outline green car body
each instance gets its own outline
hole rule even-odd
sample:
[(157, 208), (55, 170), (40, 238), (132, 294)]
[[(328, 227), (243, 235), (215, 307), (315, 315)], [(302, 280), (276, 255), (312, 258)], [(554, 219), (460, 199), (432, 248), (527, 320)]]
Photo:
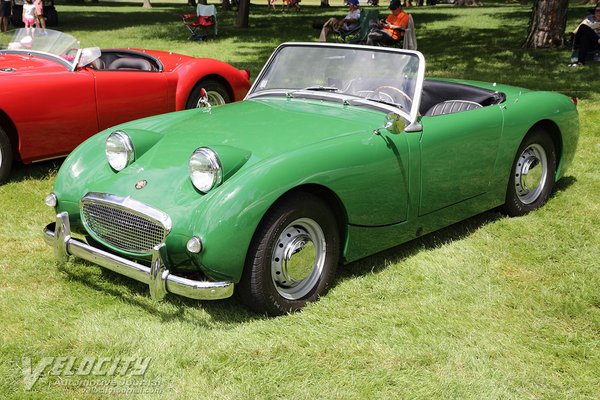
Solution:
[[(304, 296), (291, 296), (294, 303), (278, 304), (272, 293), (246, 288), (256, 281), (248, 273), (250, 253), (259, 228), (283, 199), (292, 199), (298, 194), (308, 194), (323, 204), (335, 220), (339, 250), (335, 263), (348, 263), (506, 203), (516, 157), (526, 136), (533, 131), (544, 132), (553, 143), (556, 154), (551, 180), (556, 181), (565, 173), (574, 156), (578, 134), (578, 116), (573, 100), (560, 94), (479, 82), (440, 80), (415, 83), (420, 94), (421, 85), (464, 85), (488, 90), (497, 96), (497, 103), (467, 111), (431, 116), (418, 109), (420, 97), (415, 94), (412, 100), (416, 102), (410, 112), (395, 114), (387, 107), (354, 105), (349, 101), (332, 101), (319, 91), (306, 96), (265, 94), (255, 91), (272, 64), (272, 57), (245, 101), (224, 106), (166, 114), (126, 123), (99, 133), (82, 144), (66, 159), (57, 176), (53, 191), (57, 215), (67, 213), (71, 231), (89, 237), (106, 252), (143, 264), (156, 262), (156, 256), (126, 251), (105, 241), (81, 222), (81, 200), (88, 194), (109, 194), (121, 199), (129, 199), (165, 213), (170, 220), (160, 259), (166, 273), (200, 271), (207, 281), (238, 283), (247, 280), (245, 290), (255, 294), (243, 296), (252, 308), (274, 314), (297, 309), (322, 294), (329, 284), (314, 288)], [(190, 155), (201, 146), (217, 153), (222, 171), (222, 182), (205, 193), (197, 189), (190, 178), (189, 165)], [(135, 159), (118, 173), (109, 165), (104, 149), (108, 136), (115, 131), (125, 132), (133, 143)], [(303, 46), (346, 51), (354, 47), (310, 44), (286, 44), (279, 48), (299, 49)], [(192, 237), (200, 239), (201, 251), (192, 253), (186, 246)], [(48, 243), (56, 243), (58, 228), (47, 230)], [(386, 122), (393, 118), (401, 120), (400, 129)], [(522, 213), (540, 206), (533, 201)], [(262, 304), (256, 296), (267, 298)]]

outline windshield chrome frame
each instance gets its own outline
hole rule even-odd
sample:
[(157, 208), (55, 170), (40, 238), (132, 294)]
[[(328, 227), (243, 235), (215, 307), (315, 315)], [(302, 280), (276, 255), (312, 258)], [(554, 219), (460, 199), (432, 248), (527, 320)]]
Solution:
[[(414, 95), (412, 101), (412, 107), (410, 111), (406, 111), (399, 107), (369, 101), (365, 99), (363, 104), (372, 103), (373, 107), (386, 112), (395, 112), (401, 114), (407, 119), (410, 124), (417, 122), (421, 98), (425, 72), (425, 60), (423, 54), (417, 51), (372, 46), (329, 43), (313, 42), (287, 42), (278, 46), (267, 61), (253, 83), (244, 100), (262, 97), (271, 94), (287, 94), (291, 90), (279, 89), (264, 90), (254, 93), (255, 89), (264, 77), (280, 51), (284, 48), (289, 47), (326, 47), (345, 48), (363, 50), (370, 50), (381, 52), (395, 53), (414, 56), (418, 57), (419, 62)], [(361, 99), (339, 93), (323, 92), (313, 92), (318, 94), (321, 98), (328, 98), (345, 99), (363, 102)], [(294, 93), (303, 93), (302, 89), (293, 90)]]

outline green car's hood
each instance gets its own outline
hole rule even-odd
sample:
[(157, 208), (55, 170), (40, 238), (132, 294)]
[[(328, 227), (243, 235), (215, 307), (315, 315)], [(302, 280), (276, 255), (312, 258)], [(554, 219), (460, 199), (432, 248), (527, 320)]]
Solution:
[(167, 153), (174, 162), (177, 154), (182, 154), (186, 161), (196, 147), (222, 145), (250, 151), (255, 158), (262, 159), (320, 141), (355, 132), (371, 131), (383, 124), (385, 113), (328, 102), (300, 99), (269, 98), (269, 99), (250, 100), (221, 107), (214, 108), (210, 111), (194, 110), (146, 119), (122, 125), (117, 128), (127, 131), (139, 129), (165, 135), (152, 149), (153, 156), (162, 157)]
[[(205, 111), (201, 109), (166, 114), (122, 124), (100, 133), (82, 144), (67, 159), (57, 178), (55, 188), (59, 192), (67, 193), (73, 203), (87, 192), (100, 192), (123, 196), (133, 195), (139, 200), (160, 208), (166, 207), (164, 193), (178, 194), (175, 202), (189, 201), (198, 196), (189, 179), (188, 161), (193, 151), (199, 147), (209, 147), (216, 151), (222, 162), (225, 181), (242, 168), (246, 169), (262, 162), (272, 162), (274, 158), (283, 157), (290, 153), (349, 135), (364, 135), (365, 140), (371, 137), (373, 130), (383, 125), (386, 113), (372, 109), (316, 100), (277, 97), (239, 102)], [(127, 133), (132, 139), (135, 150), (135, 161), (128, 167), (117, 173), (110, 169), (104, 153), (104, 142), (109, 133), (115, 130), (121, 130)], [(135, 190), (135, 184), (143, 178), (148, 183), (144, 190)]]

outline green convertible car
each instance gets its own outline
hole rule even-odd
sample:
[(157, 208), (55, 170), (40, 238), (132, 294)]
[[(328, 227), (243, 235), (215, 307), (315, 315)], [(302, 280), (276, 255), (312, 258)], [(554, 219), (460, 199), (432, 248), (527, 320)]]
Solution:
[(259, 312), (274, 315), (297, 310), (325, 293), (334, 281), (337, 267), (499, 206), (509, 215), (522, 215), (543, 205), (575, 156), (579, 125), (575, 99), (556, 93), (535, 91), (492, 83), (425, 78), (425, 60), (419, 52), (378, 47), (312, 43), (284, 43), (274, 51), (243, 102), (160, 115), (122, 124), (96, 134), (74, 150), (61, 167), (52, 192), (44, 201), (56, 210), (56, 221), (45, 227), (44, 236), (61, 262), (73, 255), (150, 285), (150, 296), (160, 300), (168, 292), (195, 299), (222, 299), (236, 292), (244, 304)]

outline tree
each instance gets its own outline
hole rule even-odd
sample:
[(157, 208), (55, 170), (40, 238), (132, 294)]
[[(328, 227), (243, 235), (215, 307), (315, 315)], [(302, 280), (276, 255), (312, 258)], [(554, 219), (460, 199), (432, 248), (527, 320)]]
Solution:
[(240, 0), (239, 3), (237, 16), (235, 24), (235, 28), (249, 28), (249, 18), (250, 0)]
[(568, 0), (535, 0), (530, 18), (528, 35), (523, 47), (532, 48), (554, 48), (563, 46), (564, 42), (564, 35), (567, 19)]
[(321, 0), (320, 5), (320, 7), (325, 8), (326, 8), (330, 7), (329, 0)]

